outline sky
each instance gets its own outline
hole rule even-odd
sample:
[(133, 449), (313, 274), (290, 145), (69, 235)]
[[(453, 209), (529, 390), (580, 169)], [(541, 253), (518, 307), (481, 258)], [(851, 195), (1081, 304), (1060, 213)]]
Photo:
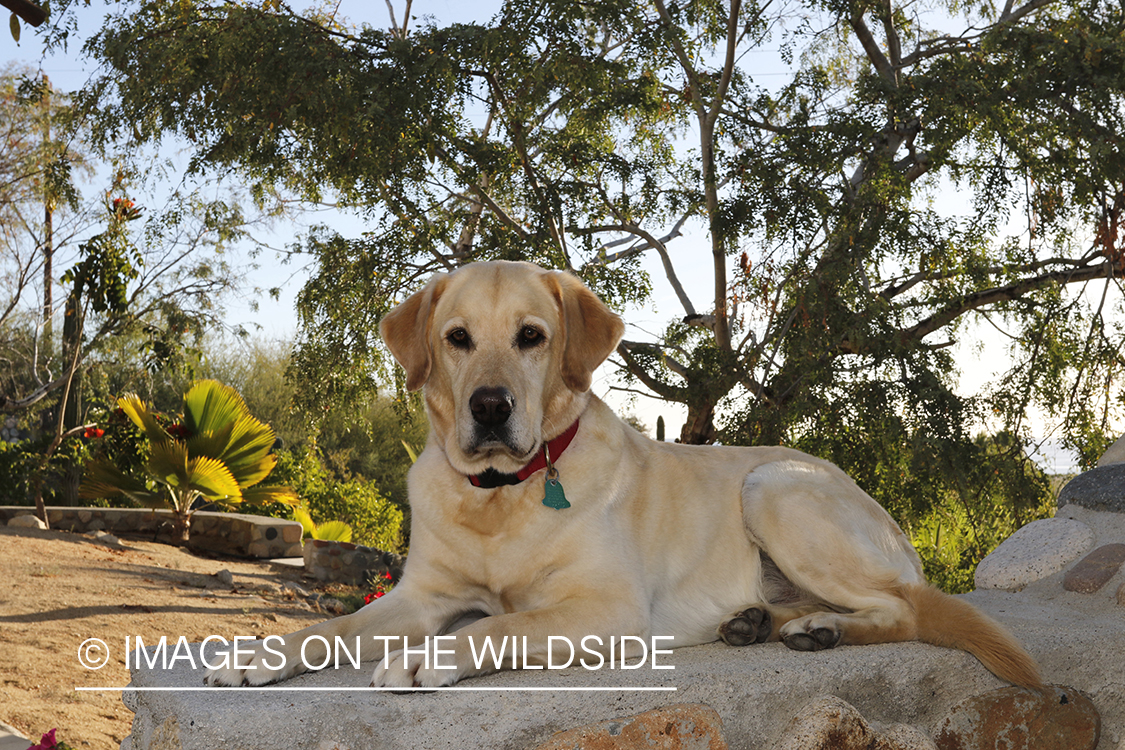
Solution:
[[(258, 257), (258, 268), (249, 275), (249, 284), (263, 289), (281, 287), (281, 295), (276, 301), (263, 295), (232, 300), (228, 305), (228, 323), (257, 331), (256, 335), (268, 339), (292, 339), (297, 327), (295, 299), (304, 279), (299, 267), (283, 266), (266, 254)], [(1, 42), (8, 60), (21, 62), (48, 75), (56, 89), (69, 91), (81, 88), (92, 72), (90, 63), (80, 55), (80, 41), (72, 42), (66, 51), (44, 58), (38, 38), (26, 28), (19, 46), (9, 36)], [(594, 390), (619, 412), (633, 414), (653, 432), (658, 415), (664, 417), (669, 437), (677, 434), (686, 414), (684, 408), (654, 399), (629, 396), (613, 391), (612, 367), (604, 366), (595, 377)], [(626, 311), (625, 317), (629, 325), (625, 338), (644, 340), (643, 331), (660, 331), (669, 319), (681, 313), (679, 302), (665, 281), (657, 256), (649, 255), (646, 267), (655, 285), (651, 304)], [(1004, 367), (1003, 357), (996, 356), (1006, 348), (1000, 334), (979, 327), (974, 336), (984, 342), (980, 349), (961, 345), (957, 354), (964, 390), (970, 393)], [(689, 233), (668, 246), (689, 296), (698, 303), (710, 299), (712, 280), (709, 264), (684, 261), (702, 252), (709, 258), (709, 242), (700, 232)], [(439, 23), (487, 20), (500, 8), (499, 0), (414, 0), (410, 13), (416, 20), (431, 17)], [(768, 86), (772, 78), (783, 82), (790, 67), (767, 44), (767, 48), (743, 60), (758, 81)], [(339, 0), (339, 12), (351, 21), (386, 27), (389, 21), (386, 3), (369, 0)], [(98, 27), (107, 6), (96, 1), (79, 12), (79, 32), (88, 33)], [(312, 217), (315, 222), (329, 221), (345, 235), (356, 235), (365, 228), (357, 217), (344, 215), (326, 216)], [(283, 246), (297, 237), (301, 228), (285, 224), (265, 236), (270, 245)], [(1074, 459), (1049, 446), (1043, 460), (1053, 470), (1064, 471), (1073, 467)], [(394, 2), (396, 17), (401, 21), (404, 2)], [(187, 162), (183, 154), (168, 153), (169, 158)], [(956, 201), (951, 192), (944, 200)]]

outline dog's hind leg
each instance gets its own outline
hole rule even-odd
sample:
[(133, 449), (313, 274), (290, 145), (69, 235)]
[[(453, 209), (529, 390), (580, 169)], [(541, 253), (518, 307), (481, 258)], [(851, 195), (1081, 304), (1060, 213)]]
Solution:
[(781, 461), (761, 466), (746, 476), (743, 488), (743, 517), (749, 535), (770, 557), (787, 579), (799, 590), (823, 606), (779, 608), (782, 622), (771, 623), (771, 635), (775, 633), (788, 647), (798, 650), (820, 650), (842, 644), (863, 644), (911, 640), (917, 637), (917, 623), (913, 608), (901, 594), (903, 584), (923, 584), (920, 561), (909, 542), (888, 514), (840, 470), (824, 462)]
[(745, 477), (743, 491), (743, 515), (747, 531), (797, 589), (825, 605), (824, 610), (796, 616), (777, 627), (777, 635), (788, 647), (798, 650), (818, 650), (842, 644), (869, 644), (915, 640), (965, 650), (977, 657), (994, 674), (1017, 685), (1036, 689), (1042, 684), (1035, 661), (1003, 626), (965, 602), (926, 585), (916, 552), (890, 516), (835, 466), (814, 460), (787, 461), (764, 465)]

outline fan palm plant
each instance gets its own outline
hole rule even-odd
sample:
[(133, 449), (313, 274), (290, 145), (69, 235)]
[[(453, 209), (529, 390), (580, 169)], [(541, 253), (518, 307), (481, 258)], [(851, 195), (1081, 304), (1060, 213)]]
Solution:
[(125, 394), (116, 404), (149, 440), (149, 456), (143, 466), (144, 478), (129, 475), (110, 462), (96, 458), (87, 464), (79, 492), (82, 498), (114, 498), (122, 496), (147, 507), (167, 507), (173, 511), (175, 519), (175, 538), (182, 545), (189, 540), (191, 517), (199, 500), (230, 508), (245, 504), (258, 505), (272, 503), (297, 504), (298, 498), (289, 486), (265, 486), (260, 484), (274, 468), (276, 460), (270, 451), (275, 441), (273, 430), (250, 414), (240, 395), (232, 388), (212, 380), (196, 381), (184, 396), (182, 421), (165, 426), (153, 410), (134, 394)]

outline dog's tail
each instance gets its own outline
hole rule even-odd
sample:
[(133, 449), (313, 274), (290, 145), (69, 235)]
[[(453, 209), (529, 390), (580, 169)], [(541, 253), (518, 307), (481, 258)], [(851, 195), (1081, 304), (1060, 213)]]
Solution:
[(903, 586), (903, 596), (913, 607), (917, 620), (917, 639), (927, 643), (963, 650), (973, 655), (990, 671), (999, 677), (1018, 686), (1039, 690), (1043, 687), (1037, 664), (1005, 627), (970, 604), (928, 585)]

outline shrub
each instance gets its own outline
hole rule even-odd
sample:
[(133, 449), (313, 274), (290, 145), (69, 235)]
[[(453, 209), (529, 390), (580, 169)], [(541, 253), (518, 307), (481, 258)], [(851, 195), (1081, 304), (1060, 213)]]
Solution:
[(132, 474), (106, 456), (87, 462), (80, 490), (81, 497), (112, 499), (123, 496), (136, 503), (153, 507), (164, 505), (174, 511), (178, 542), (186, 544), (189, 538), (191, 517), (201, 500), (227, 507), (297, 502), (289, 486), (262, 484), (275, 467), (276, 459), (270, 452), (275, 440), (273, 430), (252, 415), (235, 389), (212, 380), (196, 381), (184, 396), (182, 416), (175, 421), (156, 411), (134, 394), (128, 394), (117, 400), (117, 406), (148, 439), (148, 456), (143, 467), (143, 477)]
[[(402, 545), (403, 513), (397, 506), (381, 494), (372, 482), (356, 478), (341, 482), (332, 478), (317, 456), (315, 440), (308, 445), (292, 451), (283, 451), (278, 454), (278, 463), (275, 474), (279, 481), (286, 481), (301, 499), (315, 523), (319, 525), (332, 521), (341, 521), (352, 527), (354, 543), (389, 551), (400, 551)], [(290, 508), (276, 508), (277, 515), (294, 517)]]

